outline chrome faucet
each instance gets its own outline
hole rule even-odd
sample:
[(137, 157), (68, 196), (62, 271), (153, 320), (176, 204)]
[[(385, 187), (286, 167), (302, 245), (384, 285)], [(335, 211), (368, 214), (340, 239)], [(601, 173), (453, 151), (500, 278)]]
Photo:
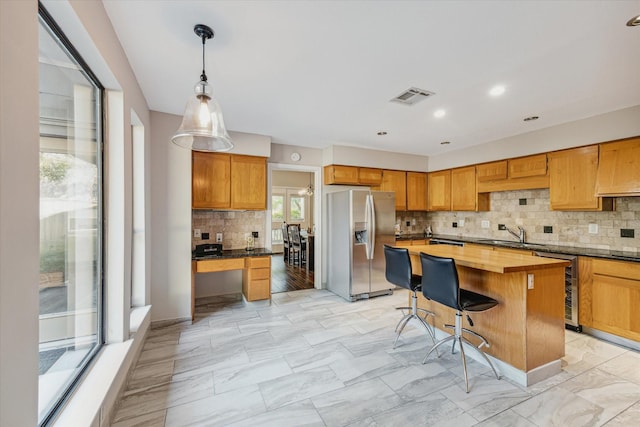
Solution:
[(505, 227), (506, 231), (507, 231), (512, 235), (517, 238), (518, 238), (520, 243), (525, 243), (525, 231), (523, 227), (519, 226), (518, 227), (519, 233), (514, 232), (514, 231), (507, 227)]

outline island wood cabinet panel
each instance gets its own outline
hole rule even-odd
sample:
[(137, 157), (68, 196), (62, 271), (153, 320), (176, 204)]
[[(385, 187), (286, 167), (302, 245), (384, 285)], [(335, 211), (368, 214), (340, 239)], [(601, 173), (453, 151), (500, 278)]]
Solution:
[(600, 144), (599, 149), (599, 164), (596, 181), (596, 194), (600, 196), (640, 196), (640, 137), (636, 137), (630, 139), (607, 143)]
[(262, 157), (218, 153), (192, 152), (192, 209), (227, 209), (266, 210), (266, 158)]
[(195, 151), (192, 154), (192, 207), (195, 209), (229, 209), (231, 206), (231, 189), (230, 185), (231, 173), (231, 155), (222, 153), (207, 153)]
[(549, 153), (550, 204), (551, 210), (568, 210), (593, 211), (612, 210), (614, 205), (613, 199), (595, 196), (595, 188), (598, 165), (598, 145), (593, 145)]
[(507, 160), (500, 161), (481, 164), (477, 164), (477, 180), (480, 182), (493, 181), (498, 180), (507, 179)]
[(476, 165), (467, 167), (452, 169), (451, 174), (451, 211), (484, 211), (489, 210), (490, 200), (490, 195), (487, 193), (478, 194), (476, 187)]
[(425, 211), (428, 209), (427, 192), (427, 173), (423, 172), (407, 172), (406, 175), (407, 201), (407, 210), (412, 211)]
[(640, 304), (640, 263), (609, 260), (585, 257), (579, 257), (579, 318), (581, 325), (640, 342), (640, 316), (638, 316), (638, 308)]
[(428, 211), (451, 211), (451, 170), (446, 170), (428, 173)]
[(541, 154), (537, 155), (529, 156), (518, 158), (508, 160), (508, 178), (520, 178), (536, 176), (543, 176), (547, 174), (547, 158), (546, 154)]
[(354, 166), (328, 165), (324, 167), (324, 184), (327, 185), (336, 184), (355, 185), (359, 185), (358, 176), (358, 167)]
[(262, 157), (239, 155), (231, 155), (231, 209), (256, 210), (266, 210), (267, 203), (266, 202), (267, 186), (266, 177), (267, 167), (266, 158)]
[(395, 198), (396, 210), (401, 211), (407, 211), (407, 174), (405, 171), (387, 170), (382, 170), (382, 183), (375, 189), (382, 191), (391, 191), (395, 192)]

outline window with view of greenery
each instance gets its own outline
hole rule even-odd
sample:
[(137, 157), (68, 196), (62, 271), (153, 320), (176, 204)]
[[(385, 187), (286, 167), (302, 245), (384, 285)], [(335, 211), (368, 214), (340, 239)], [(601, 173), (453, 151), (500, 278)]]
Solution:
[(284, 195), (272, 195), (272, 207), (271, 211), (272, 215), (272, 221), (284, 221)]
[(305, 196), (290, 196), (290, 221), (304, 221), (305, 217)]
[(102, 107), (102, 87), (44, 9), (40, 5), (39, 48), (40, 167), (40, 257), (39, 304), (39, 425), (47, 425), (104, 341), (102, 322), (102, 137), (101, 127)]

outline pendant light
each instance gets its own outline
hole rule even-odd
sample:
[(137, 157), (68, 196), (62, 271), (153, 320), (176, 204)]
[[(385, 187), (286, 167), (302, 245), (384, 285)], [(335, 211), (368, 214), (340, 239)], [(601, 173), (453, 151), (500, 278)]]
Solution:
[(234, 147), (227, 132), (220, 107), (212, 95), (212, 87), (208, 84), (205, 69), (205, 44), (207, 39), (213, 38), (214, 34), (213, 30), (205, 25), (199, 24), (194, 26), (194, 32), (202, 41), (202, 54), (203, 66), (200, 80), (194, 87), (195, 95), (190, 98), (187, 103), (182, 123), (175, 135), (171, 138), (172, 142), (182, 147), (197, 151), (228, 151)]
[(298, 194), (301, 195), (313, 196), (314, 192), (314, 190), (311, 182), (312, 178), (312, 176), (313, 175), (309, 174), (309, 181), (310, 179), (309, 185), (306, 189), (302, 189), (298, 191)]

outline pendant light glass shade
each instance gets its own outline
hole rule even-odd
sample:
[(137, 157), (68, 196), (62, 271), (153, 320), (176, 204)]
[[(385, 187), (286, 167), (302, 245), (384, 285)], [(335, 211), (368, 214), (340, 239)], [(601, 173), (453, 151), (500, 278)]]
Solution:
[(204, 47), (206, 39), (213, 38), (213, 32), (209, 27), (199, 24), (194, 28), (195, 34), (202, 38), (203, 50), (203, 69), (200, 81), (194, 87), (194, 95), (188, 100), (181, 125), (175, 135), (171, 138), (172, 142), (180, 146), (196, 151), (228, 151), (234, 147), (226, 129), (221, 109), (218, 103), (212, 96), (212, 87), (208, 84), (204, 66)]

